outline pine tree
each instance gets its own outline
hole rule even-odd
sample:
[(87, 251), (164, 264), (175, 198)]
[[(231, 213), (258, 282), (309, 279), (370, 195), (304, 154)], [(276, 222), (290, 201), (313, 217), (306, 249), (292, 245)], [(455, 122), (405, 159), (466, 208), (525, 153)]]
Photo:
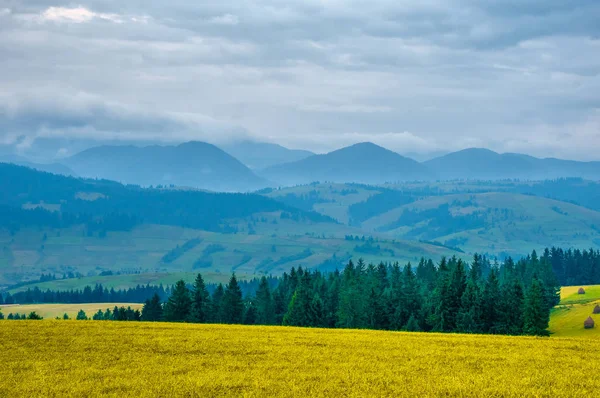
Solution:
[(384, 320), (385, 315), (385, 311), (382, 305), (383, 301), (381, 295), (376, 292), (374, 288), (372, 288), (368, 299), (367, 308), (367, 327), (371, 329), (383, 329), (385, 323)]
[(339, 293), (339, 305), (337, 315), (337, 326), (344, 328), (361, 328), (366, 326), (366, 297), (364, 297), (361, 280), (361, 268), (355, 267), (352, 261), (349, 261), (342, 275), (342, 281)]
[(462, 297), (466, 288), (466, 279), (467, 281), (466, 272), (462, 260), (459, 259), (454, 266), (450, 273), (450, 277), (448, 283), (448, 287), (444, 290), (444, 294), (442, 298), (446, 313), (445, 322), (445, 331), (456, 331), (457, 327), (457, 316), (461, 308), (462, 301)]
[(243, 320), (243, 313), (244, 307), (242, 297), (242, 293), (234, 273), (232, 275), (224, 293), (221, 309), (222, 309), (222, 322), (229, 324), (241, 324)]
[(457, 324), (456, 331), (462, 333), (480, 333), (482, 324), (481, 297), (481, 292), (476, 278), (470, 277), (465, 290), (461, 299), (461, 307), (457, 316)]
[(152, 298), (146, 301), (142, 309), (141, 316), (141, 321), (155, 322), (161, 320), (163, 315), (163, 309), (161, 304), (159, 294), (155, 293)]
[(182, 322), (188, 319), (191, 309), (192, 304), (189, 291), (183, 280), (179, 280), (176, 284), (170, 297), (165, 305), (164, 313), (165, 320), (171, 322)]
[(311, 326), (310, 311), (311, 298), (309, 294), (308, 285), (310, 280), (308, 276), (303, 276), (297, 286), (290, 302), (288, 306), (288, 310), (284, 316), (283, 321), (283, 325), (288, 326)]
[(405, 331), (416, 332), (421, 331), (421, 329), (418, 322), (416, 317), (412, 314), (404, 328)]
[(499, 333), (513, 335), (517, 335), (522, 334), (523, 330), (524, 296), (522, 285), (517, 278), (514, 277), (502, 286), (501, 298), (502, 297), (499, 310), (500, 324), (496, 329)]
[(41, 320), (44, 318), (42, 317), (34, 311), (32, 312), (30, 312), (30, 313), (27, 317), (28, 320)]
[(544, 291), (540, 282), (537, 278), (534, 278), (528, 291), (525, 301), (525, 305), (523, 318), (524, 322), (523, 332), (528, 335), (548, 336), (549, 312), (545, 299)]
[(256, 324), (257, 318), (257, 310), (256, 306), (253, 301), (251, 301), (247, 303), (244, 314), (244, 318), (243, 323), (246, 325), (252, 325)]
[(257, 318), (256, 323), (263, 325), (271, 325), (275, 324), (275, 305), (268, 282), (268, 281), (264, 275), (260, 280), (258, 289), (256, 293), (256, 301), (255, 299), (257, 314)]
[(222, 305), (224, 294), (224, 289), (223, 284), (219, 283), (213, 294), (211, 301), (212, 305), (210, 322), (217, 323), (222, 323), (223, 321), (222, 309)]
[(210, 318), (210, 297), (205, 285), (204, 281), (200, 273), (196, 277), (194, 284), (192, 295), (192, 309), (190, 318), (192, 322), (202, 323), (206, 323)]
[(84, 310), (80, 309), (76, 317), (76, 320), (87, 320), (88, 318)]
[(324, 304), (320, 297), (318, 293), (315, 293), (310, 304), (309, 311), (309, 322), (311, 326), (318, 327), (325, 327), (324, 308)]
[(67, 313), (64, 313), (63, 316), (63, 320), (68, 320), (70, 319)]
[(499, 306), (501, 298), (498, 274), (498, 270), (493, 267), (488, 276), (482, 295), (482, 332), (487, 333), (497, 333), (496, 329), (499, 323)]
[(104, 314), (102, 310), (100, 309), (93, 315), (92, 319), (95, 320), (104, 320)]

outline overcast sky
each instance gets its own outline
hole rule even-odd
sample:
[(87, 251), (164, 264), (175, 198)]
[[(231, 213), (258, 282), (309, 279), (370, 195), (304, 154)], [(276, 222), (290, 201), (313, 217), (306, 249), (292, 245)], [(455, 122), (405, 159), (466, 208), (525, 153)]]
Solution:
[(402, 153), (446, 151), (476, 146), (503, 152), (522, 152), (540, 156), (600, 160), (600, 0), (355, 0), (235, 0), (83, 0), (75, 2), (36, 0), (0, 0), (0, 142), (28, 147), (39, 136), (62, 136), (101, 139), (178, 141), (196, 139), (217, 143), (227, 139), (247, 137), (323, 152), (356, 142), (371, 141)]

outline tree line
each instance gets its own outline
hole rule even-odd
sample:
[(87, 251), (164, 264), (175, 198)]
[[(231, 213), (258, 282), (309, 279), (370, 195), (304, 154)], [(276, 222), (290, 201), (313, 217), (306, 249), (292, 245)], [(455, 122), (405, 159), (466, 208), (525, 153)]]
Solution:
[(259, 282), (256, 292), (245, 297), (234, 273), (226, 286), (219, 284), (210, 295), (201, 273), (190, 288), (182, 281), (177, 282), (165, 303), (157, 294), (145, 301), (139, 320), (155, 321), (238, 324), (282, 325), (333, 328), (365, 328), (369, 329), (525, 335), (548, 335), (549, 310), (559, 302), (559, 285), (549, 262), (534, 253), (516, 262), (509, 258), (502, 264), (491, 263), (486, 257), (475, 255), (470, 265), (458, 258), (442, 258), (439, 264), (423, 259), (414, 268), (410, 263), (402, 267), (398, 264), (366, 264), (360, 259), (356, 264), (350, 260), (342, 272), (338, 271), (326, 274), (295, 267), (278, 279), (274, 288), (264, 276)]
[(552, 268), (557, 277), (560, 284), (564, 286), (575, 285), (589, 285), (600, 284), (600, 250), (589, 249), (589, 250), (570, 249), (566, 250), (559, 248), (552, 247), (551, 249), (545, 249), (541, 259), (548, 261), (552, 264)]
[(157, 285), (137, 285), (136, 287), (125, 289), (117, 289), (104, 287), (101, 283), (94, 286), (86, 286), (82, 289), (74, 289), (61, 291), (47, 289), (43, 291), (39, 287), (29, 288), (24, 291), (13, 293), (7, 292), (4, 296), (0, 293), (0, 304), (23, 304), (46, 303), (62, 303), (66, 304), (81, 303), (124, 303), (142, 303), (147, 299), (156, 294), (163, 300), (170, 296), (171, 291), (169, 286)]

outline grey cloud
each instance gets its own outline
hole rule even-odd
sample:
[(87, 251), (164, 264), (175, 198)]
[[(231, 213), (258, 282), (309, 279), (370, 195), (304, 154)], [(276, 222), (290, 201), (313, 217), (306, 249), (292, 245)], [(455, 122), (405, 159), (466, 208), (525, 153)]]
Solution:
[[(600, 101), (600, 23), (600, 3), (594, 0), (567, 2), (557, 0), (481, 1), (470, 0), (378, 1), (356, 0), (339, 2), (262, 0), (251, 2), (144, 1), (88, 0), (81, 1), (3, 0), (0, 9), (11, 10), (0, 14), (0, 85), (5, 95), (0, 113), (0, 135), (19, 137), (24, 135), (61, 134), (147, 140), (162, 135), (178, 141), (192, 137), (209, 140), (245, 133), (263, 139), (321, 152), (357, 141), (371, 140), (402, 152), (422, 152), (476, 145), (503, 151), (517, 149), (530, 153), (576, 156), (592, 158), (600, 140), (589, 132), (598, 129), (597, 111)], [(115, 18), (92, 17), (80, 23), (61, 19), (45, 20), (42, 16), (51, 7), (82, 7), (90, 12)]]
[[(168, 142), (195, 139), (216, 142), (225, 142), (229, 140), (247, 138), (247, 133), (244, 129), (197, 114), (165, 112), (159, 110), (141, 109), (116, 103), (108, 103), (84, 93), (38, 95), (36, 96), (0, 97), (0, 131), (4, 131), (6, 141), (11, 142), (10, 137), (21, 137), (21, 132), (28, 132), (32, 138), (42, 137), (65, 136), (73, 138), (94, 139), (152, 140)], [(23, 146), (23, 138), (18, 138)]]

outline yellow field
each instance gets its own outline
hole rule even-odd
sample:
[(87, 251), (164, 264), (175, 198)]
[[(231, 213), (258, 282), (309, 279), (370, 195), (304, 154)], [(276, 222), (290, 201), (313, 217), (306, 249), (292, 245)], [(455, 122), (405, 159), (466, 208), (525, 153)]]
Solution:
[(298, 328), (122, 322), (24, 321), (0, 321), (0, 351), (2, 355), (0, 396), (21, 397), (44, 396), (229, 396), (411, 396), (513, 396), (566, 397), (595, 395), (600, 388), (597, 370), (600, 365), (600, 340), (552, 338), (452, 335), (346, 330), (306, 329)]
[(141, 311), (143, 304), (129, 303), (94, 303), (90, 304), (40, 304), (22, 305), (0, 306), (0, 310), (4, 315), (5, 317), (10, 313), (28, 314), (33, 311), (40, 315), (45, 319), (53, 319), (57, 317), (62, 318), (63, 314), (67, 313), (69, 317), (74, 319), (79, 311), (79, 310), (83, 309), (88, 317), (90, 318), (100, 309), (105, 312), (107, 308), (112, 311), (115, 306), (127, 308), (129, 305), (133, 310), (138, 309)]

